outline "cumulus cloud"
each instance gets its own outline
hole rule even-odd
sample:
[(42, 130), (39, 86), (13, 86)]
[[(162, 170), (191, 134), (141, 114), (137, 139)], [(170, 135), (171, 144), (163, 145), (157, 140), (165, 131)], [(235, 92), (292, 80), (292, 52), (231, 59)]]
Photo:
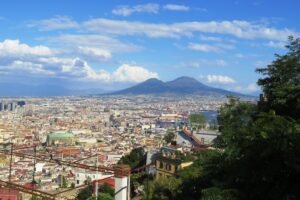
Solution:
[(124, 16), (128, 16), (134, 13), (154, 13), (154, 14), (158, 13), (159, 9), (159, 5), (157, 4), (150, 3), (146, 4), (133, 6), (123, 5), (124, 6), (119, 6), (116, 8), (112, 10), (112, 13), (116, 15)]
[(122, 64), (115, 72), (112, 73), (112, 78), (114, 81), (121, 82), (141, 82), (146, 80), (150, 78), (158, 78), (158, 74), (154, 72), (151, 72), (144, 68), (140, 66), (126, 64)]
[(56, 52), (45, 46), (31, 46), (19, 42), (19, 40), (5, 40), (0, 43), (0, 68), (1, 74), (11, 74), (22, 73), (24, 77), (33, 75), (38, 76), (49, 76), (59, 78), (74, 80), (94, 81), (111, 82), (140, 82), (149, 78), (158, 77), (158, 73), (152, 72), (141, 66), (135, 65), (124, 64), (111, 73), (104, 70), (96, 70), (83, 59), (76, 56), (81, 55), (89, 55), (89, 58), (93, 56), (97, 59), (111, 59), (111, 53), (102, 49), (86, 47), (79, 47), (77, 51), (74, 51), (75, 55), (66, 54), (62, 54), (59, 50)]
[(72, 65), (64, 65), (63, 68), (63, 72), (67, 73), (80, 78), (80, 79), (85, 80), (101, 81), (108, 82), (141, 82), (150, 78), (158, 78), (158, 74), (154, 72), (150, 72), (150, 71), (140, 66), (135, 65), (123, 64), (114, 71), (110, 73), (104, 70), (99, 70), (101, 71), (97, 72), (86, 62), (77, 58), (70, 64)]
[(30, 47), (29, 45), (25, 44), (21, 44), (19, 40), (12, 40), (8, 39), (1, 42), (0, 43), (0, 56), (3, 57), (8, 56), (8, 57), (12, 56), (16, 56), (18, 57), (34, 55), (37, 56), (47, 56), (52, 54), (51, 50), (48, 47), (39, 45), (39, 46)]
[(84, 57), (88, 57), (88, 58), (96, 61), (103, 60), (108, 60), (112, 58), (112, 56), (110, 52), (106, 50), (98, 48), (88, 47), (78, 47), (78, 53)]
[(19, 61), (21, 60), (15, 60), (10, 63), (9, 66), (4, 64), (0, 63), (0, 72), (4, 74), (9, 74), (13, 73), (14, 74), (18, 74), (26, 72), (28, 72), (32, 74), (37, 74), (44, 75), (42, 74), (51, 75), (51, 72), (49, 72), (46, 70), (44, 70), (42, 65), (29, 62)]
[(184, 5), (171, 4), (167, 4), (163, 6), (164, 9), (174, 11), (188, 11), (190, 8), (189, 7)]
[(235, 80), (228, 76), (220, 75), (207, 75), (206, 78), (209, 83), (215, 83), (226, 84), (230, 84), (235, 83)]
[(216, 53), (221, 52), (225, 50), (228, 50), (236, 48), (232, 45), (222, 44), (205, 44), (195, 43), (191, 43), (188, 45), (188, 49), (199, 51), (206, 52), (212, 52)]

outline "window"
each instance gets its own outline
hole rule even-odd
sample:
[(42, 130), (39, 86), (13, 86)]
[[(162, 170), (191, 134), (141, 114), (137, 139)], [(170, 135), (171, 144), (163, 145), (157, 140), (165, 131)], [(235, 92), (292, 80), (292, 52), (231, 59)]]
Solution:
[(81, 181), (77, 180), (77, 184), (81, 183), (79, 182)]
[(201, 143), (204, 144), (204, 138), (201, 138)]
[(170, 164), (166, 164), (166, 169), (167, 171), (171, 171), (171, 165)]
[(160, 162), (160, 169), (163, 169), (163, 162)]

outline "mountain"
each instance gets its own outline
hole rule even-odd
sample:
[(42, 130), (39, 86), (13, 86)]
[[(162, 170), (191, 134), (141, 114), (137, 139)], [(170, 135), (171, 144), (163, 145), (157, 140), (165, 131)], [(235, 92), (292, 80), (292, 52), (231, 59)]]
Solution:
[(155, 78), (152, 78), (145, 81), (132, 87), (122, 90), (107, 94), (110, 95), (160, 95), (165, 94), (186, 95), (190, 94), (201, 95), (220, 95), (224, 96), (228, 95), (241, 96), (245, 96), (245, 95), (238, 93), (225, 90), (211, 87), (204, 84), (191, 77), (186, 77), (184, 76), (168, 82), (164, 82)]

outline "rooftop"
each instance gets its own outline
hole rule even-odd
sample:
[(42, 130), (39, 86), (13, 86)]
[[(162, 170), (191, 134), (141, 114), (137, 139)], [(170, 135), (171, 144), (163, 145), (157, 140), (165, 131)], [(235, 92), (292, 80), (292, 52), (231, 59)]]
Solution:
[(72, 138), (75, 136), (71, 133), (61, 133), (57, 132), (59, 133), (49, 133), (48, 136), (49, 139), (58, 138)]

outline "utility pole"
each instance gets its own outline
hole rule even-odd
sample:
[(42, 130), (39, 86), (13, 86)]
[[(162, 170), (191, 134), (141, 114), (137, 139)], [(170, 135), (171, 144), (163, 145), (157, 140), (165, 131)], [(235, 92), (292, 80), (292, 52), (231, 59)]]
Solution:
[(11, 182), (11, 177), (12, 169), (12, 165), (13, 151), (13, 143), (11, 143), (10, 157), (10, 161), (9, 174), (9, 182)]
[(34, 146), (34, 164), (33, 175), (32, 184), (35, 184), (35, 178), (36, 164), (36, 146)]
[[(60, 183), (62, 189), (63, 186), (63, 165), (62, 168), (60, 179)], [(62, 162), (63, 160), (63, 151), (62, 149), (61, 160)]]
[(98, 179), (97, 181), (98, 177), (98, 151), (96, 148), (96, 165), (97, 169), (96, 174), (96, 179), (95, 194), (96, 200), (98, 200)]

